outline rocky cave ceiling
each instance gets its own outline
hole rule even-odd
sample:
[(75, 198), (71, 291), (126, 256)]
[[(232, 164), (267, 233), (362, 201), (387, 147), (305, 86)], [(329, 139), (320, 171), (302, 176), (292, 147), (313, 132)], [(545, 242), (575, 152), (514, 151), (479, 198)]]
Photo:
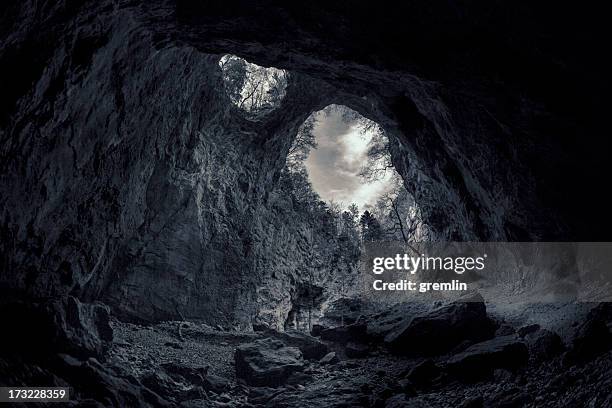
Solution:
[[(326, 89), (334, 88), (324, 103), (341, 102), (388, 126), (396, 128), (403, 145), (414, 151), (423, 168), (439, 167), (430, 177), (454, 192), (465, 205), (472, 236), (481, 239), (597, 239), (606, 229), (597, 215), (606, 205), (598, 194), (597, 178), (606, 172), (607, 139), (602, 137), (606, 100), (609, 93), (608, 67), (601, 57), (605, 37), (603, 21), (591, 12), (551, 2), (478, 2), (466, 4), (454, 1), (384, 3), (334, 1), (322, 1), (290, 3), (275, 1), (184, 1), (98, 2), (94, 11), (85, 14), (76, 2), (59, 2), (39, 7), (40, 15), (22, 16), (37, 29), (27, 32), (27, 23), (15, 32), (5, 48), (2, 77), (9, 89), (3, 100), (9, 113), (15, 101), (44, 66), (61, 34), (61, 27), (76, 16), (90, 20), (90, 27), (75, 44), (75, 64), (83, 63), (109, 39), (101, 17), (125, 9), (152, 34), (157, 49), (188, 45), (207, 53), (233, 53), (261, 65), (278, 67), (307, 76)], [(480, 175), (470, 161), (482, 154), (501, 157), (496, 168), (488, 168)], [(456, 214), (456, 209), (433, 210), (439, 227), (465, 217)], [(41, 45), (35, 55), (20, 53), (20, 41)], [(515, 201), (503, 214), (495, 214), (492, 202)], [(398, 154), (395, 159), (399, 168), (410, 166)], [(589, 19), (589, 30), (571, 30)], [(19, 13), (17, 2), (6, 14)], [(492, 146), (494, 151), (481, 150), (482, 145)], [(482, 179), (491, 172), (498, 177)], [(506, 188), (515, 179), (518, 185)]]

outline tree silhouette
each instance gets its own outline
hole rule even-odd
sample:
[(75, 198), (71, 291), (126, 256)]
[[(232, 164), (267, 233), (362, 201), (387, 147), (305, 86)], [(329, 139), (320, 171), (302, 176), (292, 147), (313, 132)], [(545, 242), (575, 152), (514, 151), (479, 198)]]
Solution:
[(380, 223), (373, 214), (366, 210), (362, 215), (360, 219), (360, 225), (363, 242), (371, 242), (378, 241), (382, 240), (383, 236), (383, 230)]

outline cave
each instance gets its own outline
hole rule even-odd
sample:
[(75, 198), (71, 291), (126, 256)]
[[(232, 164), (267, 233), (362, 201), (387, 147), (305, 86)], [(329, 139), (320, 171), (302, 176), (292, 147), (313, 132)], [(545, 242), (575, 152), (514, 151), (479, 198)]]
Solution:
[[(602, 55), (607, 39), (605, 14), (593, 7), (541, 2), (412, 2), (381, 4), (362, 2), (197, 1), (193, 0), (8, 2), (0, 13), (0, 306), (8, 347), (0, 352), (1, 387), (69, 387), (74, 406), (383, 406), (505, 406), (537, 406), (543, 398), (559, 406), (611, 406), (610, 302), (609, 269), (610, 205), (605, 186), (611, 140), (606, 135), (610, 66)], [(465, 301), (429, 298), (424, 302), (387, 301), (374, 305), (364, 293), (362, 276), (369, 274), (364, 242), (376, 241), (382, 257), (421, 243), (487, 243), (489, 249), (515, 243), (517, 269), (503, 283), (517, 281), (510, 296), (519, 295), (553, 275), (570, 300), (530, 301), (541, 306), (501, 306), (483, 289)], [(352, 199), (342, 198), (339, 212), (329, 207), (339, 198), (323, 189), (305, 199), (293, 174), (295, 147), (318, 114), (334, 110), (382, 131), (387, 162), (407, 203), (400, 218), (400, 230), (382, 227), (389, 242), (365, 234), (361, 217), (352, 218), (354, 232), (340, 222)], [(261, 375), (248, 361), (272, 353), (281, 364)], [(307, 177), (318, 189), (328, 174), (313, 175), (312, 156), (301, 151)], [(534, 259), (539, 243), (551, 243), (544, 266)], [(346, 393), (322, 392), (318, 385), (337, 380)], [(580, 284), (591, 291), (577, 302), (577, 266), (592, 272), (580, 273)], [(388, 216), (365, 198), (360, 213), (368, 204), (379, 219)], [(572, 366), (572, 381), (563, 373)]]

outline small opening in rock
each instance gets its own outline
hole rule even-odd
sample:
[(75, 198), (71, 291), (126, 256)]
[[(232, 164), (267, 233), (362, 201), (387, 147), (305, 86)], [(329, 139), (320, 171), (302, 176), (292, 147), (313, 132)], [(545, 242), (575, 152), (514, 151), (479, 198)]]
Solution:
[(225, 90), (233, 104), (242, 110), (251, 118), (263, 116), (278, 107), (286, 93), (288, 75), (286, 71), (272, 67), (268, 68), (250, 63), (239, 57), (227, 54), (223, 56), (219, 62), (224, 82)]

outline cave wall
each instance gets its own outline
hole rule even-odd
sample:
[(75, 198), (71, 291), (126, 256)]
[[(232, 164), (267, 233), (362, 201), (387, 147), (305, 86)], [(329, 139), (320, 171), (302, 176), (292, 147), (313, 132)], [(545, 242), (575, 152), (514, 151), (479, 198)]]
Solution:
[(325, 304), (341, 297), (358, 294), (360, 288), (356, 284), (361, 251), (356, 242), (344, 234), (336, 218), (325, 210), (314, 211), (304, 209), (305, 204), (285, 185), (286, 179), (281, 179), (271, 194), (265, 206), (260, 206), (257, 215), (253, 220), (252, 227), (254, 246), (250, 257), (253, 266), (252, 273), (259, 277), (255, 290), (257, 306), (253, 324), (275, 328), (281, 330), (287, 326), (305, 330), (309, 324), (317, 323)]
[[(291, 78), (282, 107), (259, 122), (248, 121), (225, 95), (217, 55), (203, 54), (192, 47), (156, 44), (151, 33), (134, 19), (134, 9), (102, 7), (83, 10), (62, 35), (31, 88), (19, 100), (2, 128), (2, 270), (0, 283), (4, 293), (46, 298), (70, 293), (88, 301), (101, 300), (110, 304), (119, 317), (148, 321), (183, 317), (215, 323), (248, 326), (258, 313), (257, 289), (273, 276), (280, 282), (273, 298), (265, 304), (270, 309), (285, 301), (299, 277), (294, 266), (312, 250), (292, 237), (299, 229), (288, 230), (274, 219), (269, 198), (296, 130), (326, 92), (298, 75)], [(25, 38), (38, 35), (26, 30), (5, 43), (4, 57), (23, 50)], [(23, 6), (24, 20), (37, 11)], [(291, 253), (297, 254), (289, 266), (284, 258), (291, 258)], [(285, 245), (271, 249), (279, 241)]]
[(612, 146), (606, 134), (611, 65), (604, 52), (609, 34), (606, 13), (598, 3), (585, 7), (551, 1), (407, 1), (403, 2), (337, 1), (284, 2), (279, 0), (206, 2), (183, 0), (172, 3), (157, 3), (142, 14), (160, 38), (179, 40), (209, 52), (219, 50), (228, 51), (254, 62), (305, 73), (328, 82), (350, 94), (366, 99), (360, 112), (382, 124), (402, 143), (394, 149), (394, 163), (442, 239), (585, 241), (607, 240), (611, 224), (603, 215), (611, 202), (601, 194), (600, 175), (609, 173), (608, 152)]
[[(607, 142), (600, 136), (603, 100), (609, 83), (603, 79), (604, 63), (587, 76), (579, 61), (569, 60), (546, 39), (564, 27), (556, 22), (537, 26), (542, 14), (523, 3), (498, 29), (496, 25), (510, 6), (493, 9), (480, 3), (460, 12), (449, 2), (434, 2), (429, 9), (409, 1), (399, 10), (323, 3), (283, 4), (276, 2), (208, 2), (204, 8), (196, 2), (60, 2), (9, 1), (1, 14), (0, 76), (2, 83), (0, 129), (1, 287), (6, 294), (39, 297), (73, 294), (85, 300), (105, 300), (122, 317), (149, 320), (183, 317), (248, 326), (256, 317), (276, 326), (284, 319), (259, 306), (271, 299), (289, 313), (299, 262), (308, 258), (299, 224), (289, 231), (268, 218), (274, 213), (274, 186), (296, 129), (311, 112), (332, 103), (344, 104), (382, 125), (389, 136), (393, 161), (439, 239), (479, 240), (602, 239), (608, 228), (599, 215), (608, 202), (598, 194), (599, 176), (606, 173)], [(228, 51), (256, 63), (289, 69), (292, 79), (282, 106), (260, 122), (246, 121), (224, 96), (217, 60)], [(289, 265), (280, 261), (296, 251), (300, 254)], [(443, 23), (452, 28), (437, 32)]]

